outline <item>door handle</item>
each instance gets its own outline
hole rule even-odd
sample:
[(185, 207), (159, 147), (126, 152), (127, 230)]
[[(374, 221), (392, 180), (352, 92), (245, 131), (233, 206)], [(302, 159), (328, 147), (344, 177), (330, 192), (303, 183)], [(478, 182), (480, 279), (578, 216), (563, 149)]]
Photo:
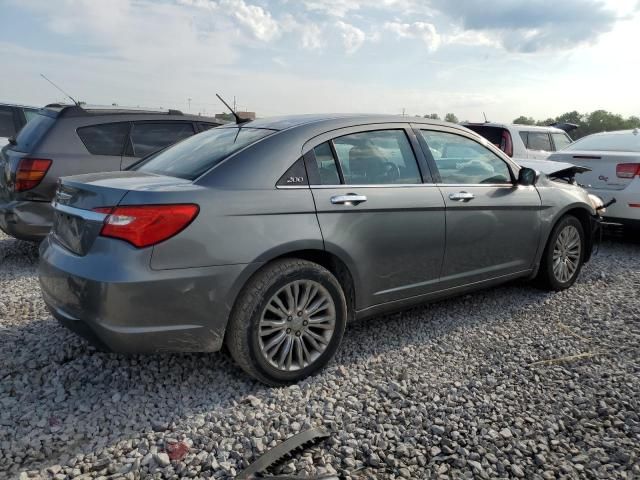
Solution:
[(365, 195), (351, 194), (341, 195), (331, 197), (331, 204), (357, 205), (367, 201), (367, 197)]
[(472, 193), (464, 192), (459, 192), (457, 193), (451, 193), (449, 196), (450, 199), (456, 201), (464, 202), (469, 201), (475, 198), (475, 197)]

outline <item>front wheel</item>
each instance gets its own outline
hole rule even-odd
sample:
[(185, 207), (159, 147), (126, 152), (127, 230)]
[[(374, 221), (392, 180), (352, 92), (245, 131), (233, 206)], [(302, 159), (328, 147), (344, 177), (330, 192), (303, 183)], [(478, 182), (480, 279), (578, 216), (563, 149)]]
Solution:
[(585, 249), (585, 234), (581, 223), (575, 216), (567, 215), (558, 222), (551, 234), (541, 260), (541, 264), (537, 279), (540, 286), (549, 290), (560, 291), (568, 288), (574, 284), (582, 268)]
[(334, 355), (341, 341), (346, 324), (347, 312), (345, 296), (337, 279), (327, 270), (318, 264), (298, 259), (283, 259), (267, 265), (250, 280), (241, 293), (229, 323), (226, 341), (231, 356), (242, 369), (264, 383), (275, 386), (296, 382), (321, 369)]

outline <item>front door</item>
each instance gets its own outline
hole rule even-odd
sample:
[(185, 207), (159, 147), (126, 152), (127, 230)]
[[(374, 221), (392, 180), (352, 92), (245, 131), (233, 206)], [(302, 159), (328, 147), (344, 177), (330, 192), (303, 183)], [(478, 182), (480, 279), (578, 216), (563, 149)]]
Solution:
[(442, 288), (451, 288), (528, 271), (532, 268), (539, 243), (541, 201), (535, 186), (517, 186), (511, 166), (485, 145), (472, 138), (451, 132), (432, 130), (419, 130), (426, 152), (439, 176), (438, 185), (443, 195), (446, 206), (446, 249), (441, 277)]
[[(344, 260), (354, 276), (357, 310), (422, 294), (437, 290), (444, 249), (445, 223), (443, 197), (434, 183), (423, 183), (423, 176), (428, 182), (430, 175), (414, 134), (404, 123), (391, 125), (350, 128), (319, 137), (305, 146), (307, 165), (313, 172), (310, 176), (317, 214), (326, 249)], [(421, 162), (422, 172), (418, 165), (416, 153)]]

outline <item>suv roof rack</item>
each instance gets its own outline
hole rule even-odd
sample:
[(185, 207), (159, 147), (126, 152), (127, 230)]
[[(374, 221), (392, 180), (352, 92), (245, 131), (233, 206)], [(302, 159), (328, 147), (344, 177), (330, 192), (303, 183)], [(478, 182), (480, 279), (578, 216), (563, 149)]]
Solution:
[(184, 115), (182, 111), (174, 109), (157, 109), (134, 107), (126, 107), (113, 105), (111, 106), (89, 105), (73, 105), (61, 103), (53, 103), (45, 106), (44, 108), (55, 109), (65, 116), (71, 117), (76, 116), (96, 115), (137, 114), (154, 114), (177, 115)]

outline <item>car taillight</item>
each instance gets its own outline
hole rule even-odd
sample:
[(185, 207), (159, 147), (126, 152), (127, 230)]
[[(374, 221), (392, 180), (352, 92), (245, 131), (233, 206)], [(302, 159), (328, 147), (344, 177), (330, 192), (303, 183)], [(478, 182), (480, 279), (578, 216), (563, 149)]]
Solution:
[(636, 176), (640, 176), (640, 163), (626, 163), (624, 164), (618, 164), (616, 167), (616, 173), (618, 178), (632, 179)]
[(503, 130), (502, 135), (501, 148), (509, 157), (513, 157), (513, 144), (512, 140), (511, 135), (507, 130)]
[(94, 211), (107, 214), (100, 235), (105, 237), (109, 237), (124, 240), (139, 248), (155, 245), (174, 236), (184, 229), (195, 219), (199, 212), (199, 206), (194, 204), (167, 204), (165, 205), (138, 205), (94, 208)]
[(32, 189), (41, 183), (52, 163), (52, 160), (48, 159), (28, 158), (23, 158), (19, 161), (17, 170), (14, 191), (21, 192)]

